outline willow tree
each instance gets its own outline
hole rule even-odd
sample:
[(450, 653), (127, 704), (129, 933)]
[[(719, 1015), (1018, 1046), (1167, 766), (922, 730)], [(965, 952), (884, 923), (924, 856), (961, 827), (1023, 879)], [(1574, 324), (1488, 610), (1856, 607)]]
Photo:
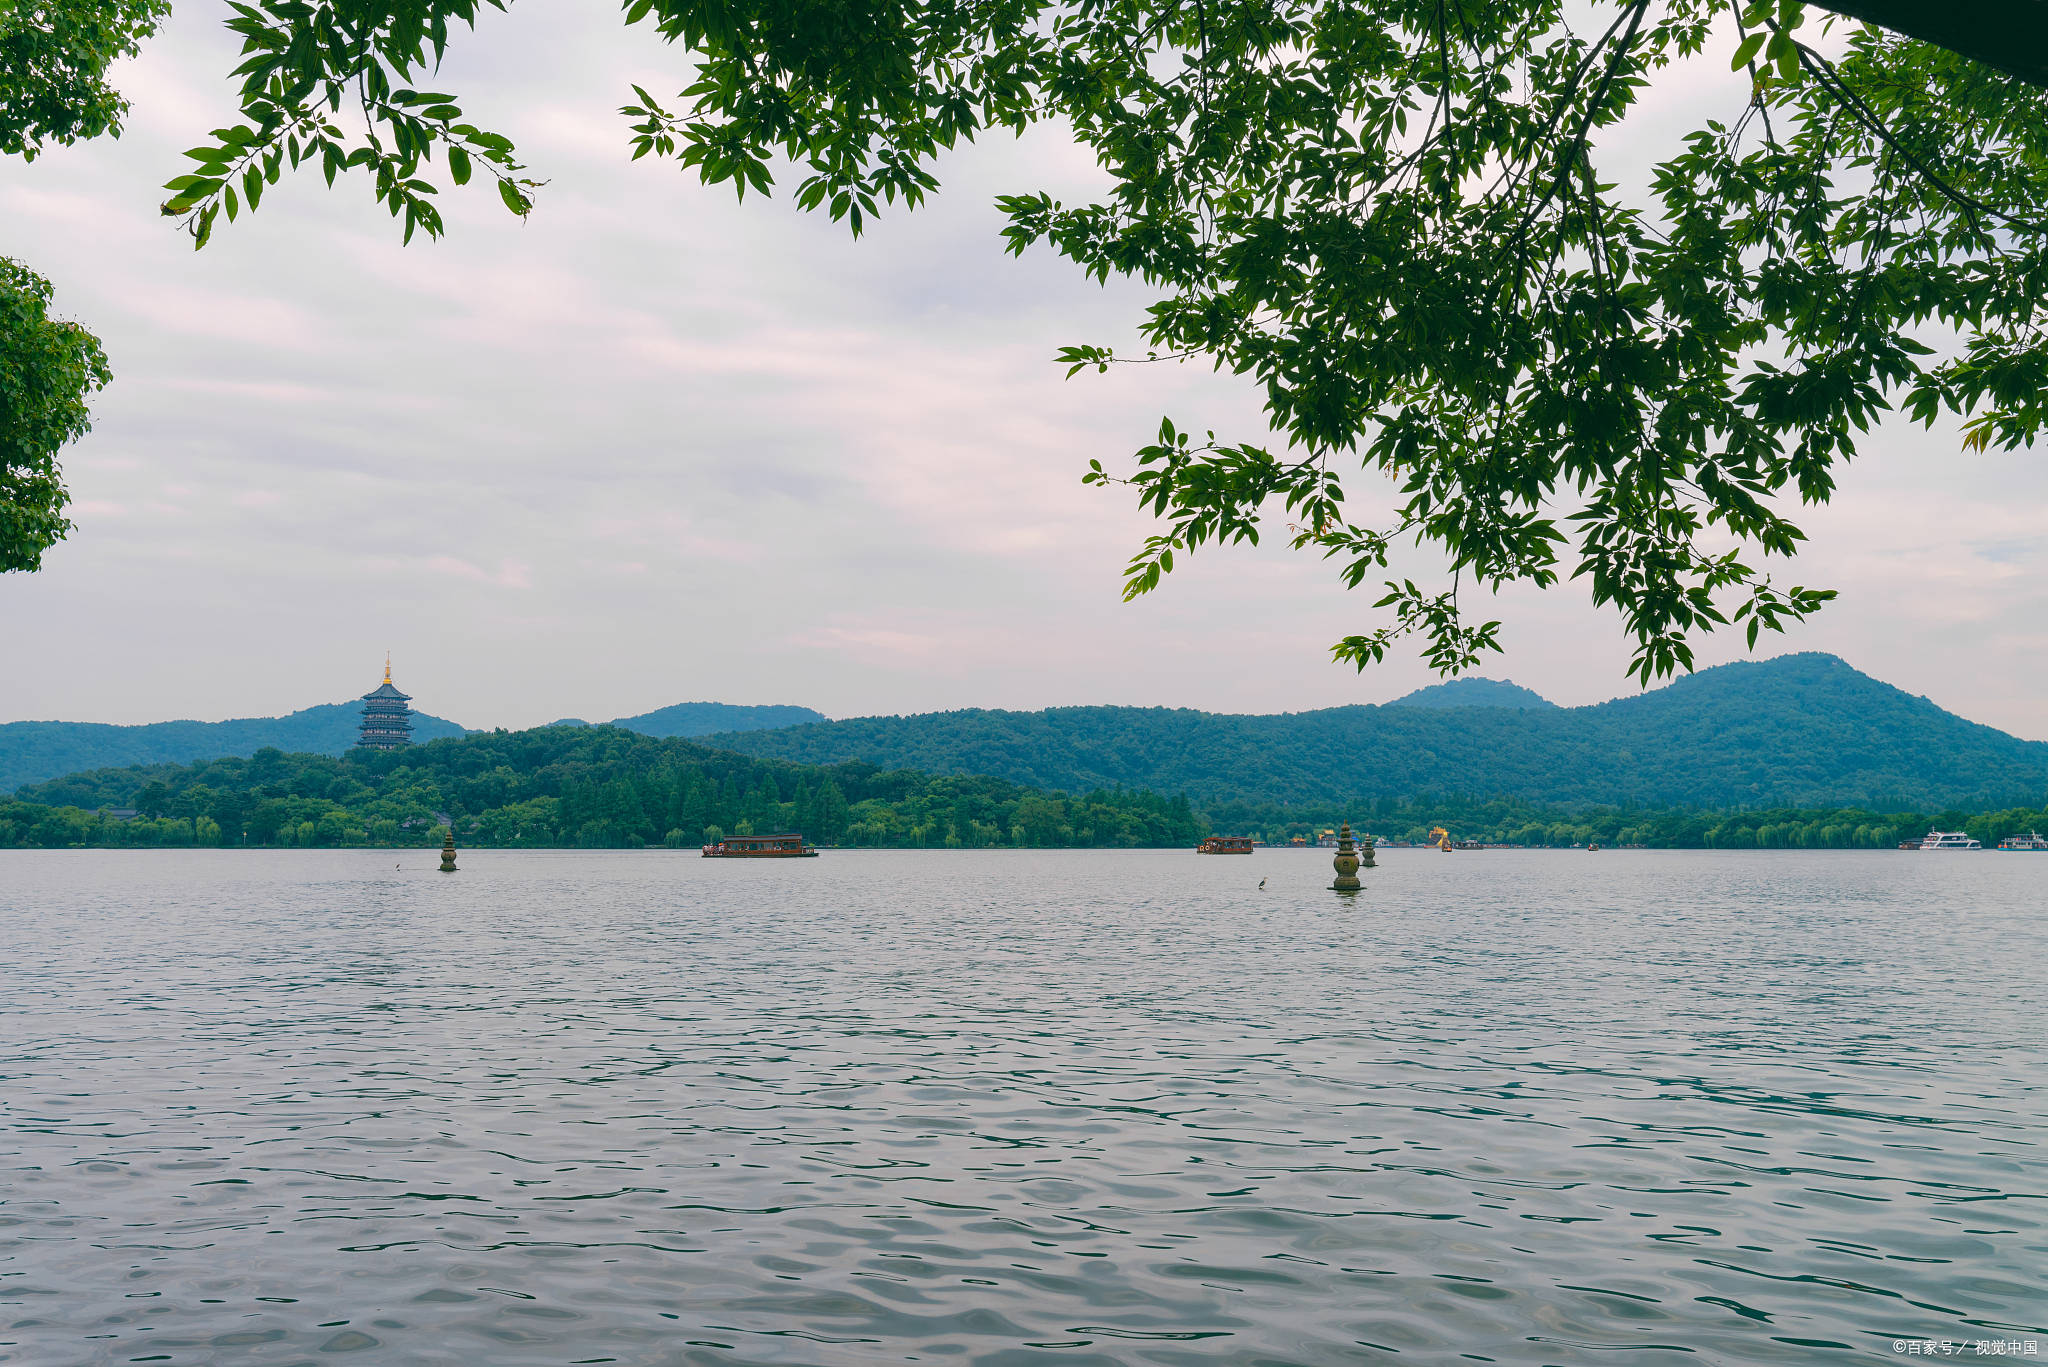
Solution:
[[(1080, 343), (1059, 358), (1073, 370), (1172, 358), (1205, 361), (1262, 388), (1267, 432), (1195, 436), (1168, 419), (1128, 463), (1089, 466), (1087, 482), (1128, 487), (1161, 524), (1128, 566), (1127, 597), (1152, 590), (1180, 556), (1212, 543), (1255, 540), (1276, 521), (1297, 549), (1330, 558), (1349, 587), (1381, 582), (1377, 620), (1333, 649), (1361, 667), (1412, 633), (1438, 669), (1456, 673), (1496, 646), (1499, 624), (1461, 611), (1460, 591), (1581, 577), (1633, 634), (1643, 680), (1691, 665), (1690, 638), (1725, 624), (1779, 630), (1833, 596), (1764, 572), (1799, 548), (1796, 505), (1825, 502), (1862, 434), (1893, 411), (1924, 424), (1959, 414), (1966, 447), (2029, 445), (2043, 423), (2048, 279), (2048, 2), (1850, 0), (1812, 13), (1792, 0), (1592, 0), (626, 0), (624, 22), (649, 25), (684, 54), (678, 95), (634, 89), (622, 130), (636, 156), (668, 159), (743, 196), (793, 179), (796, 202), (861, 230), (886, 205), (924, 200), (937, 153), (983, 132), (1057, 120), (1094, 154), (1113, 186), (1100, 201), (1072, 204), (1027, 191), (1001, 198), (1011, 251), (1044, 242), (1092, 275), (1141, 277), (1158, 295), (1141, 320), (1142, 357)], [(530, 213), (538, 187), (505, 134), (466, 122), (454, 94), (420, 88), (479, 0), (258, 0), (234, 6), (242, 118), (193, 150), (164, 207), (203, 244), (291, 166), (364, 177), (407, 236), (440, 233), (439, 181), (491, 183), (511, 213)], [(1712, 62), (1745, 74), (1735, 106), (1665, 147), (1646, 183), (1606, 174), (1643, 94)], [(1346, 483), (1376, 471), (1399, 492), (1387, 520), (1349, 516)], [(1440, 580), (1384, 579), (1393, 547), (1410, 539), (1442, 552)]]

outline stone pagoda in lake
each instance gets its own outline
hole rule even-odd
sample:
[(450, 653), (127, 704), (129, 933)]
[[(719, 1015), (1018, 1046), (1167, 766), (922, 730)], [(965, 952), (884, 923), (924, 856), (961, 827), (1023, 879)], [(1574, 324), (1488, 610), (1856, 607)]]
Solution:
[(364, 704), (358, 747), (391, 751), (411, 744), (412, 721), (409, 705), (410, 697), (397, 689), (392, 682), (389, 655), (383, 681), (377, 689), (363, 696)]

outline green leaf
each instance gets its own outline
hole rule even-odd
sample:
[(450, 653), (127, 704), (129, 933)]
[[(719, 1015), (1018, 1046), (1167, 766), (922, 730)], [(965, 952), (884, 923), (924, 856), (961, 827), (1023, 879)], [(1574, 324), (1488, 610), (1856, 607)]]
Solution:
[(1798, 75), (1800, 63), (1796, 43), (1786, 35), (1779, 33), (1772, 36), (1769, 46), (1770, 57), (1775, 62), (1780, 79), (1790, 81)]

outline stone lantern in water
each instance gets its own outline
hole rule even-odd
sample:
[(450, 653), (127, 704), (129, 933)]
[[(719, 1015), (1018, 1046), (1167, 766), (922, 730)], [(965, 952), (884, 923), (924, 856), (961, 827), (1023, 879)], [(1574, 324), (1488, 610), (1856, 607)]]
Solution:
[(447, 831), (441, 853), (440, 872), (457, 872), (456, 855), (452, 829), (452, 825)]
[[(1362, 887), (1356, 874), (1361, 862), (1355, 847), (1350, 825), (1345, 821), (1340, 826), (1338, 851), (1332, 862), (1337, 878), (1330, 888), (1340, 892), (1358, 892)], [(1371, 848), (1369, 843), (1366, 854), (1366, 865), (1371, 866)]]

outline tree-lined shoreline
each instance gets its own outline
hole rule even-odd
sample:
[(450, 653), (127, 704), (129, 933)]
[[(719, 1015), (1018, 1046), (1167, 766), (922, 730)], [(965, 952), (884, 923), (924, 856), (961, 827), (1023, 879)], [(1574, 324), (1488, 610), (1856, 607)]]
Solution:
[(687, 848), (728, 835), (795, 829), (825, 843), (884, 846), (1177, 846), (1200, 838), (1188, 801), (1144, 792), (1047, 793), (990, 777), (939, 777), (856, 762), (819, 767), (759, 759), (606, 726), (484, 733), (386, 752), (359, 750), (337, 757), (260, 750), (252, 757), (96, 771), (33, 786), (0, 805), (0, 845), (414, 847), (438, 844), (447, 825), (464, 845), (496, 847)]
[(1848, 807), (1731, 808), (1574, 806), (1452, 794), (1305, 805), (1239, 800), (1194, 806), (1185, 795), (1113, 788), (1066, 794), (988, 777), (935, 775), (854, 761), (822, 766), (763, 759), (608, 727), (553, 727), (444, 739), (394, 752), (355, 751), (340, 757), (261, 750), (251, 757), (94, 771), (35, 786), (0, 804), (0, 848), (96, 847), (422, 848), (437, 845), (448, 827), (466, 848), (689, 848), (730, 835), (797, 829), (819, 844), (857, 848), (1184, 848), (1213, 832), (1253, 834), (1277, 844), (1348, 821), (1387, 840), (1420, 842), (1432, 826), (1447, 826), (1461, 839), (1525, 847), (1601, 845), (1713, 849), (1886, 849), (1936, 828), (1967, 831), (1988, 846), (2007, 834), (2048, 827), (2048, 808), (1880, 812)]

